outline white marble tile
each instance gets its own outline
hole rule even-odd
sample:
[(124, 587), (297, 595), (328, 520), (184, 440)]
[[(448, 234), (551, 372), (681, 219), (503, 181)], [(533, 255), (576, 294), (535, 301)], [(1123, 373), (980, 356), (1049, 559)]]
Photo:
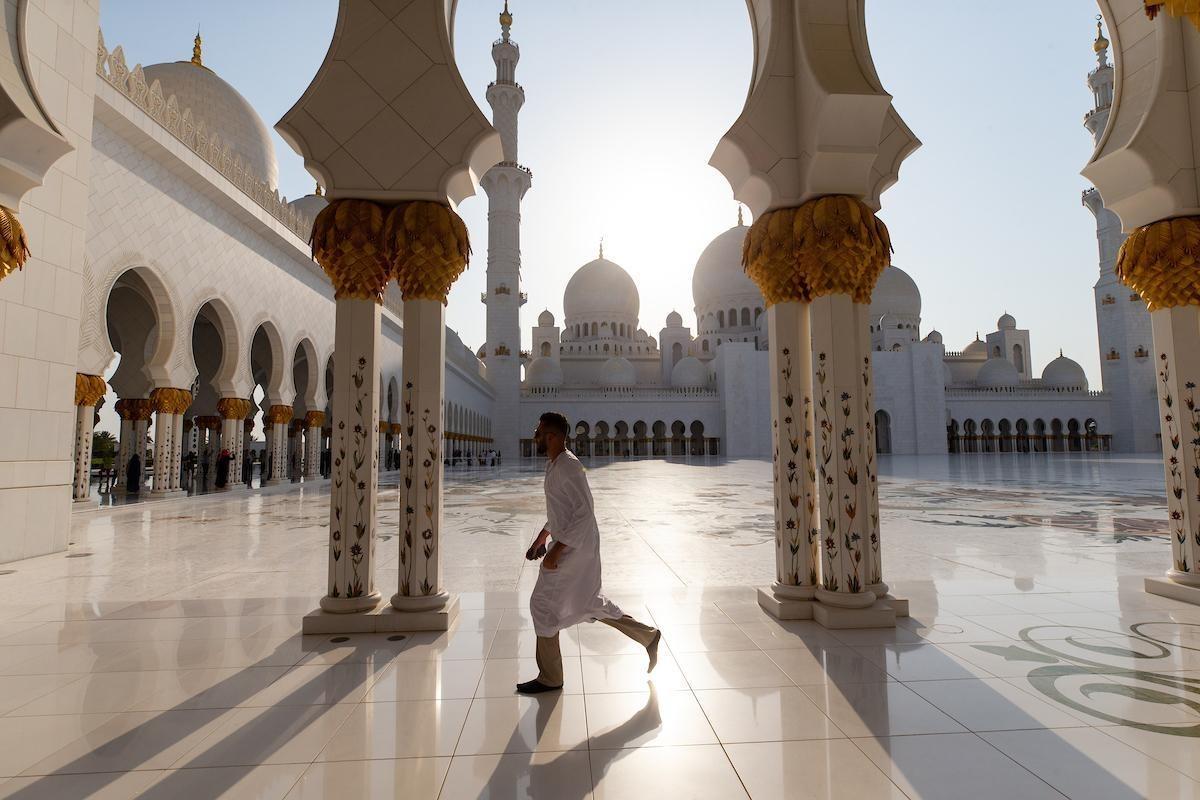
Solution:
[(754, 800), (858, 800), (865, 797), (874, 800), (906, 800), (907, 796), (879, 770), (852, 741), (841, 740), (763, 742), (725, 745), (725, 749), (747, 791)]
[(450, 764), (450, 758), (393, 759), (323, 762), (315, 763), (308, 767), (286, 796), (286, 800), (327, 800), (331, 798), (354, 798), (364, 800), (394, 800), (398, 798), (437, 798)]
[(592, 750), (590, 756), (594, 786), (593, 795), (597, 800), (623, 800), (636, 797), (686, 797), (695, 800), (732, 800), (747, 796), (731, 763), (719, 745), (656, 747), (620, 750)]

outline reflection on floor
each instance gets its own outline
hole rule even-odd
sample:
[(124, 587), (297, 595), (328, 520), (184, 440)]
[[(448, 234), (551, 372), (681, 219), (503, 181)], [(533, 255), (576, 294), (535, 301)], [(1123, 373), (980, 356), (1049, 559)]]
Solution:
[[(324, 590), (327, 495), (307, 486), (183, 499), (76, 514), (70, 552), (4, 565), (0, 589), (0, 797), (528, 798), (1043, 798), (1200, 798), (1200, 609), (1141, 592), (1141, 576), (1161, 574), (1168, 560), (1159, 463), (1153, 459), (965, 456), (954, 459), (893, 459), (884, 463), (884, 566), (889, 583), (912, 602), (912, 617), (896, 630), (826, 631), (811, 623), (776, 623), (756, 607), (753, 586), (772, 580), (770, 474), (766, 463), (593, 463), (590, 474), (604, 536), (605, 582), (623, 608), (665, 630), (659, 667), (647, 681), (644, 652), (609, 628), (584, 624), (563, 637), (567, 684), (561, 696), (515, 697), (511, 687), (535, 671), (527, 598), (537, 573), (520, 556), (543, 516), (537, 466), (449, 476), (445, 584), (460, 593), (463, 610), (452, 632), (401, 636), (298, 637), (299, 620)], [(395, 488), (385, 491), (378, 584), (386, 597), (397, 580)]]

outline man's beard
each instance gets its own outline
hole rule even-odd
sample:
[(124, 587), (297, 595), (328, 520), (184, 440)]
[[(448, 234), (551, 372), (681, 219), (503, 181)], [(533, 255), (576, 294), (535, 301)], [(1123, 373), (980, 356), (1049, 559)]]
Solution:
[(546, 444), (544, 441), (536, 442), (536, 451), (538, 456), (546, 456), (548, 453), (548, 449)]

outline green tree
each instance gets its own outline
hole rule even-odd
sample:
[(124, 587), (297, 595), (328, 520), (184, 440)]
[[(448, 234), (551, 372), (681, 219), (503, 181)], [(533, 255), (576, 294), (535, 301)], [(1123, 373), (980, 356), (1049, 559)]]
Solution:
[(93, 435), (93, 445), (92, 452), (94, 465), (107, 468), (112, 466), (118, 447), (118, 442), (111, 432), (104, 431), (96, 431)]

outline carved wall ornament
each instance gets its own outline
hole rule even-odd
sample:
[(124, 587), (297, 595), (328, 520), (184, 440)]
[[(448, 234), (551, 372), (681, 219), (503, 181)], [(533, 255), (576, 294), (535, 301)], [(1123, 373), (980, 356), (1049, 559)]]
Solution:
[(843, 195), (831, 195), (809, 201), (798, 207), (766, 212), (756, 220), (748, 232), (743, 245), (742, 263), (747, 274), (759, 287), (768, 306), (782, 301), (808, 302), (817, 297), (838, 293), (850, 295), (855, 302), (868, 303), (878, 277), (890, 262), (892, 248), (887, 228), (868, 206), (856, 198)]
[(1200, 305), (1200, 217), (1179, 217), (1149, 224), (1135, 229), (1121, 246), (1116, 263), (1116, 273), (1120, 280), (1135, 291), (1145, 301), (1150, 311), (1188, 305)]
[(0, 205), (0, 281), (16, 270), (21, 270), (31, 254), (27, 238), (15, 212), (10, 208)]
[(95, 407), (100, 400), (106, 394), (107, 384), (101, 376), (76, 373), (74, 404), (78, 406), (86, 406)]

